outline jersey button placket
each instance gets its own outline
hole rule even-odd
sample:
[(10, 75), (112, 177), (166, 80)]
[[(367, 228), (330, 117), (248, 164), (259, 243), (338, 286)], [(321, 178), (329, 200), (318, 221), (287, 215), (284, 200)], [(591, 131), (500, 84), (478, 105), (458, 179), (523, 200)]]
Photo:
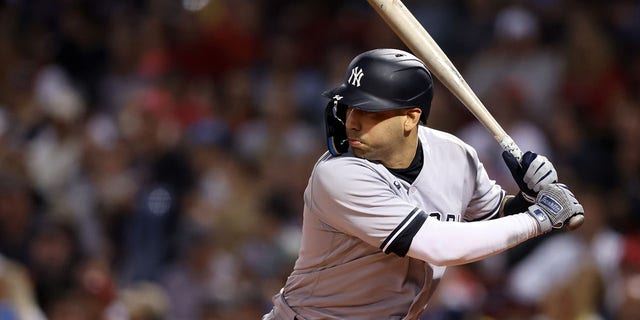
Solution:
[(417, 189), (414, 185), (407, 190), (407, 191), (410, 201), (413, 205), (417, 205), (418, 203), (417, 199), (413, 196), (416, 194), (417, 190)]

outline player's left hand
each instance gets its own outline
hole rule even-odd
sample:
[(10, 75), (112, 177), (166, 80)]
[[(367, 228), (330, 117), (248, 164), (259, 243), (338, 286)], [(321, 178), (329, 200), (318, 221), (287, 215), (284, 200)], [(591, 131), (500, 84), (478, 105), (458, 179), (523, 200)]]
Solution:
[(554, 183), (543, 186), (537, 197), (536, 202), (528, 208), (527, 213), (534, 217), (538, 223), (541, 233), (545, 233), (553, 229), (560, 229), (569, 222), (572, 217), (576, 215), (584, 215), (584, 208), (578, 201), (575, 196), (566, 185), (559, 183)]
[(542, 187), (552, 183), (556, 183), (558, 179), (557, 173), (552, 163), (544, 156), (528, 151), (523, 154), (520, 164), (517, 160), (511, 153), (504, 151), (502, 156), (514, 179), (526, 200), (533, 203)]

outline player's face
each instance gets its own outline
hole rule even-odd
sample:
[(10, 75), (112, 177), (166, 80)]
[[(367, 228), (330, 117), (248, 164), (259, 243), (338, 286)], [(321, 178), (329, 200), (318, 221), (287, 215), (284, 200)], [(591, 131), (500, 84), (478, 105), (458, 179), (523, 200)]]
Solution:
[[(406, 147), (407, 134), (405, 122), (407, 121), (407, 111), (403, 109), (374, 112), (366, 111), (348, 107), (345, 123), (350, 146), (354, 154), (358, 157), (373, 161), (378, 161), (387, 166), (392, 167), (399, 160), (405, 159), (397, 159), (407, 153), (402, 149)], [(415, 152), (415, 148), (411, 151)]]

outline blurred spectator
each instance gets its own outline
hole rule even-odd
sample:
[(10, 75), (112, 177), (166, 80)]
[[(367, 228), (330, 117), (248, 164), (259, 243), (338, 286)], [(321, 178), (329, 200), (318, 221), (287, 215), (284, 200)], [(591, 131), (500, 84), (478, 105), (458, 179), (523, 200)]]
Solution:
[(617, 319), (634, 319), (640, 313), (640, 284), (639, 280), (640, 274), (640, 236), (637, 234), (625, 237), (625, 249), (621, 265), (621, 276), (619, 282), (610, 284), (610, 286), (616, 290), (617, 298), (619, 299), (617, 307)]
[(0, 318), (5, 319), (43, 320), (46, 319), (36, 299), (34, 292), (33, 284), (29, 275), (29, 271), (23, 265), (0, 255)]
[(617, 228), (626, 232), (637, 232), (640, 228), (640, 149), (635, 146), (635, 142), (640, 135), (640, 102), (629, 98), (619, 102), (614, 113), (613, 130), (614, 140), (616, 145), (614, 153), (614, 167), (616, 171), (616, 193), (619, 197), (615, 202), (617, 210), (613, 210), (615, 218), (611, 219), (611, 224)]
[(157, 284), (149, 282), (140, 282), (126, 287), (121, 290), (117, 299), (105, 312), (104, 317), (105, 320), (149, 320), (172, 319), (168, 317), (168, 298), (164, 290)]
[(105, 67), (109, 58), (106, 51), (106, 44), (104, 40), (103, 18), (100, 13), (101, 6), (90, 6), (80, 2), (74, 3), (72, 2), (53, 7), (60, 10), (56, 14), (58, 26), (58, 38), (55, 58), (71, 77), (74, 84), (78, 87), (81, 94), (88, 102), (87, 107), (92, 109), (97, 101), (97, 87), (100, 80), (105, 75)]
[(622, 75), (620, 67), (615, 63), (616, 53), (603, 29), (591, 12), (584, 10), (575, 10), (570, 14), (567, 24), (567, 33), (565, 51), (567, 63), (560, 85), (560, 97), (566, 101), (568, 107), (576, 110), (581, 122), (588, 129), (586, 138), (601, 138), (608, 133), (609, 126), (611, 122), (615, 104), (623, 97), (627, 85)]
[(555, 95), (558, 90), (559, 80), (564, 62), (560, 54), (551, 46), (545, 44), (540, 41), (540, 24), (538, 18), (525, 6), (513, 5), (502, 9), (495, 16), (492, 45), (476, 55), (472, 56), (462, 74), (481, 99), (486, 98), (494, 87), (506, 83), (508, 87), (518, 93), (522, 102), (522, 117), (531, 119), (537, 124), (541, 125), (548, 121), (549, 116)]
[(77, 264), (74, 269), (74, 273), (73, 286), (78, 294), (82, 295), (86, 300), (86, 307), (91, 309), (91, 313), (98, 317), (105, 315), (110, 305), (112, 305), (118, 293), (118, 290), (115, 277), (107, 260), (100, 257), (90, 257), (84, 259)]
[(213, 236), (206, 229), (194, 226), (186, 230), (180, 258), (177, 263), (166, 270), (161, 281), (168, 295), (168, 319), (202, 319), (204, 307), (213, 302), (230, 303), (244, 294), (238, 284), (239, 278), (238, 271), (239, 267), (233, 257), (222, 251), (217, 249)]
[(70, 192), (81, 175), (81, 168), (77, 165), (81, 162), (82, 154), (82, 139), (79, 131), (82, 117), (85, 110), (85, 103), (78, 92), (70, 82), (64, 70), (56, 66), (50, 66), (42, 69), (37, 76), (34, 93), (43, 115), (43, 125), (39, 127), (37, 132), (27, 145), (26, 161), (30, 179), (34, 185), (50, 202), (50, 208), (51, 214), (73, 221), (72, 201)]
[(33, 240), (40, 217), (42, 214), (39, 210), (37, 202), (38, 197), (36, 193), (25, 180), (14, 174), (3, 174), (0, 179), (0, 251), (2, 255), (10, 259), (24, 264), (28, 261), (29, 249), (30, 244)]
[(79, 245), (75, 231), (71, 226), (57, 221), (44, 221), (39, 223), (30, 244), (28, 251), (29, 256), (26, 265), (34, 282), (37, 302), (49, 317), (65, 300), (68, 294), (74, 293), (74, 272), (80, 258)]

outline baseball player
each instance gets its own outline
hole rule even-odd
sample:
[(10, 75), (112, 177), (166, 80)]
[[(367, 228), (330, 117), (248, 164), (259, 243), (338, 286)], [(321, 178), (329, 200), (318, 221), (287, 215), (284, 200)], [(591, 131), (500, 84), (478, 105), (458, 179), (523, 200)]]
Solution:
[(283, 288), (273, 299), (274, 307), (263, 319), (418, 319), (447, 267), (473, 262), (504, 251), (528, 239), (561, 227), (573, 215), (583, 213), (583, 209), (566, 186), (556, 183), (557, 174), (552, 164), (543, 156), (527, 151), (520, 164), (511, 156), (504, 154), (505, 160), (521, 190), (517, 196), (506, 196), (504, 190), (489, 178), (474, 149), (452, 135), (425, 126), (433, 95), (432, 76), (423, 63), (410, 53), (393, 49), (377, 49), (357, 55), (348, 66), (344, 84), (323, 94), (331, 99), (325, 111), (328, 150), (316, 163), (305, 191), (301, 248), (294, 269)]

